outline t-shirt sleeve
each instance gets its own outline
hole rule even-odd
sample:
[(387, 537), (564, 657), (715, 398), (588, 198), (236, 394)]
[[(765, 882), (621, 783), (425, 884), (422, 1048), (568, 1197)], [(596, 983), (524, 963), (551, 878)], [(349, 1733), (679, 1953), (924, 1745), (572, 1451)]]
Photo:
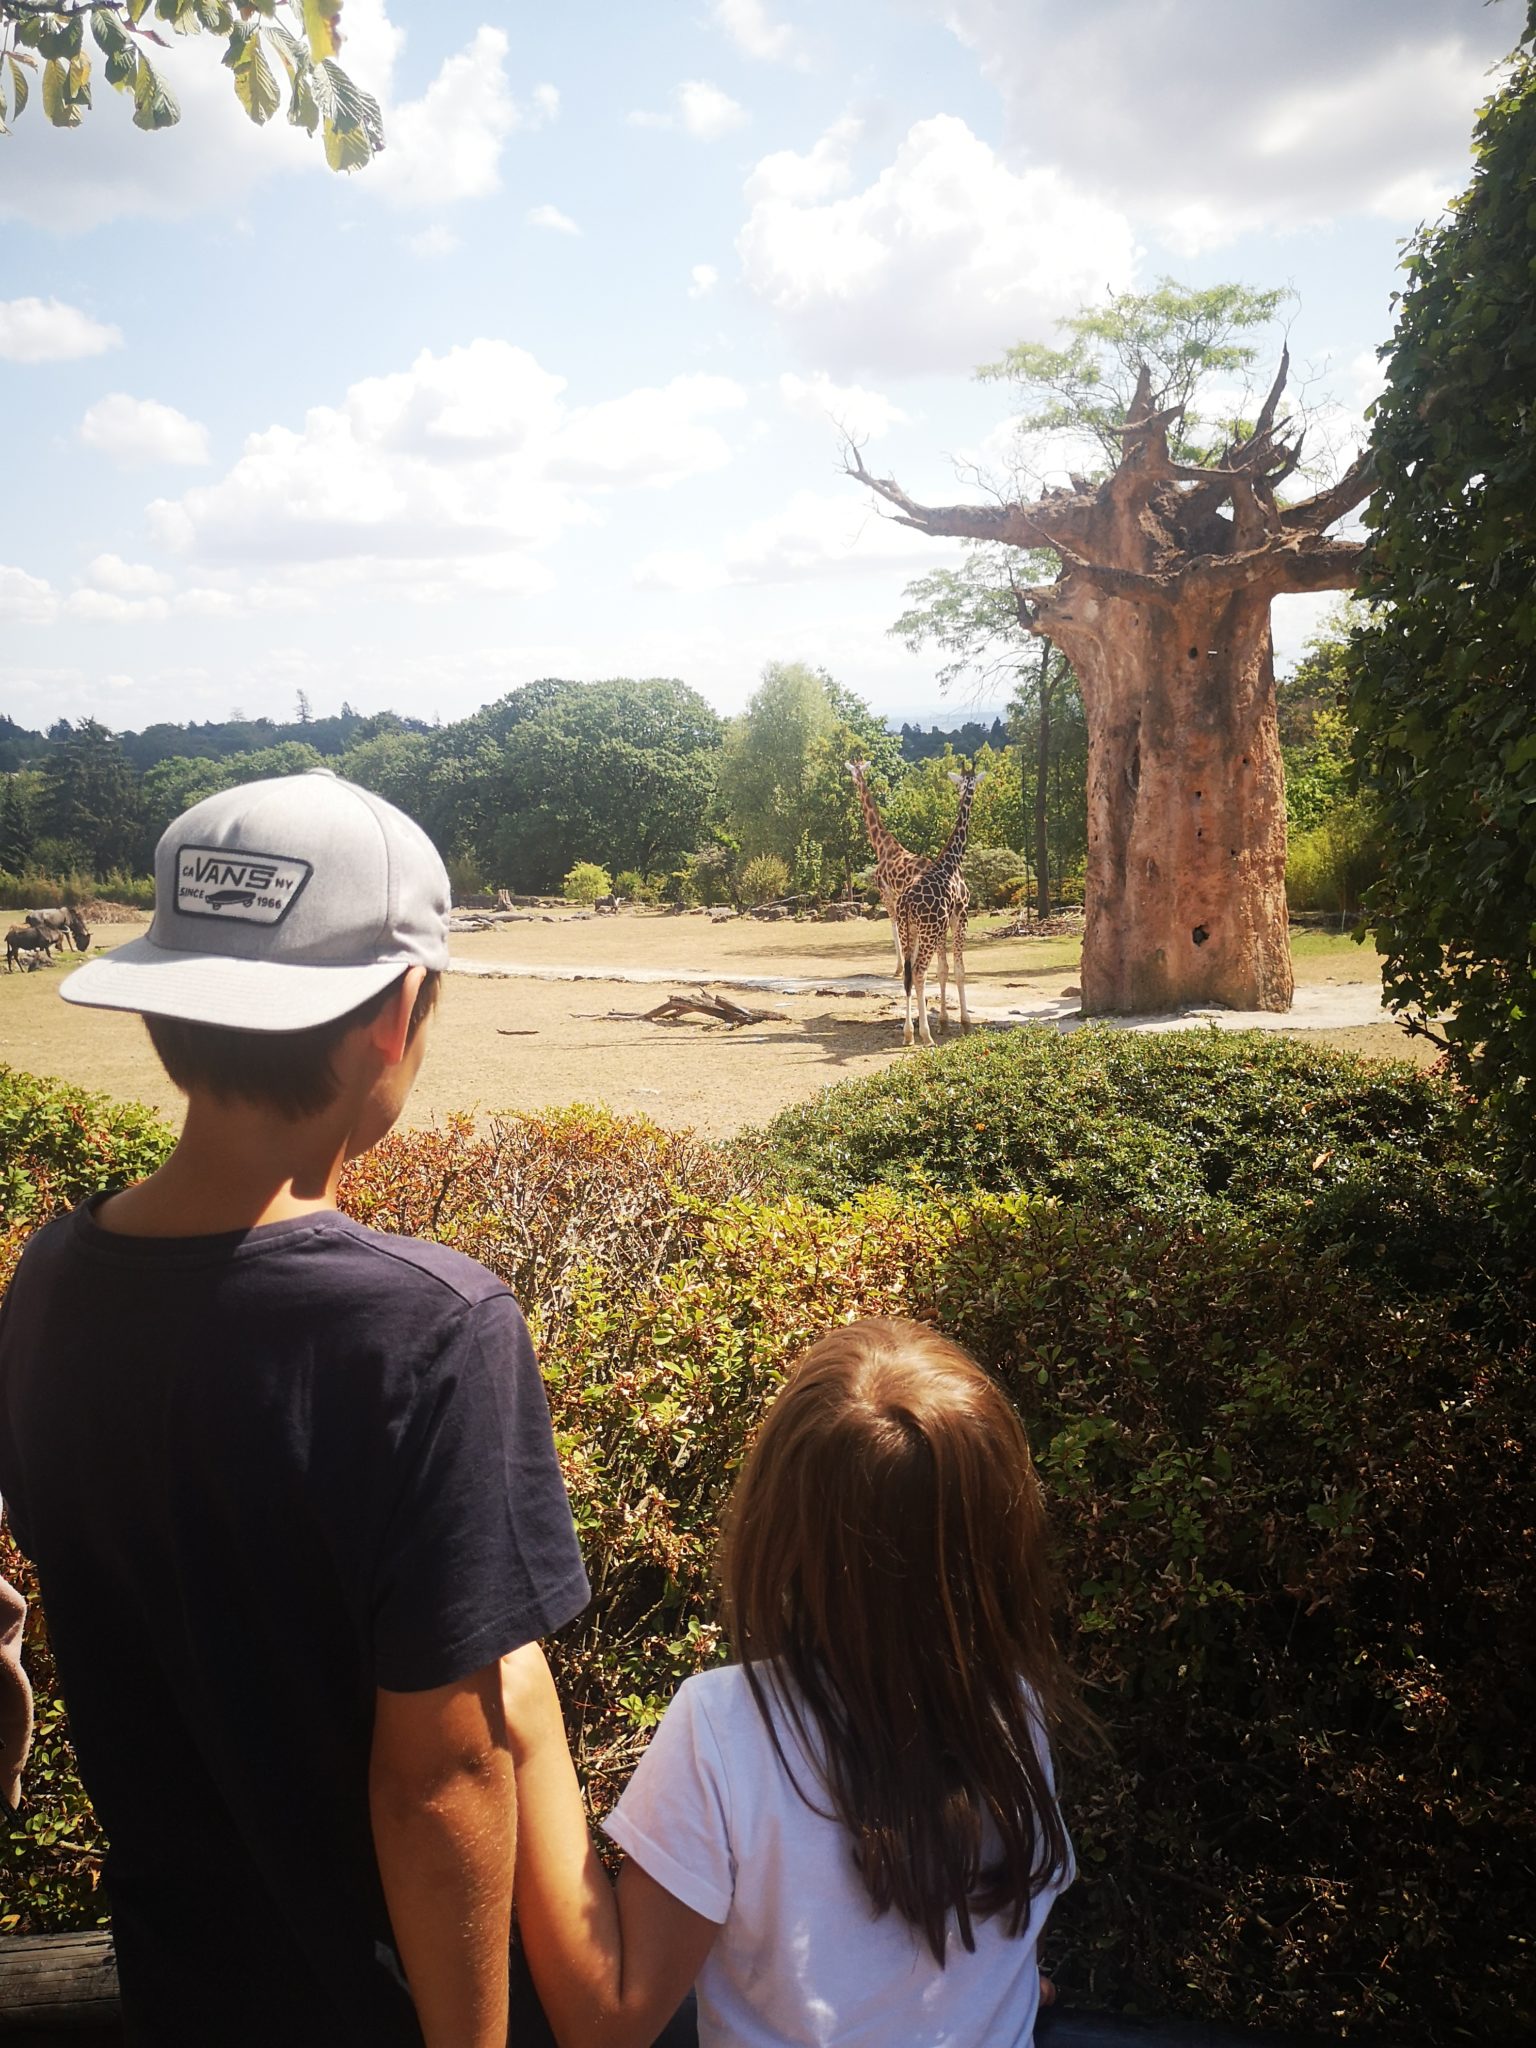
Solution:
[(375, 1683), (386, 1690), (421, 1691), (454, 1682), (574, 1618), (590, 1597), (558, 1461), (541, 1377), (523, 1317), (510, 1296), (499, 1293), (462, 1310), (425, 1378), (399, 1452), (404, 1469), (375, 1562), (371, 1635)]
[(655, 1881), (687, 1907), (718, 1925), (729, 1917), (735, 1885), (725, 1761), (704, 1709), (701, 1686), (689, 1679), (673, 1699), (603, 1831)]

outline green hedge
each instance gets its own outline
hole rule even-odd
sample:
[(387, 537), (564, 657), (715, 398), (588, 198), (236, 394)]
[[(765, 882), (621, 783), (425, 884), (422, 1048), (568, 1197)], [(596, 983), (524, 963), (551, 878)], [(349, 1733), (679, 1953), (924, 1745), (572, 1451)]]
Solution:
[[(1224, 1187), (1152, 1213), (1146, 1202), (1062, 1201), (1011, 1193), (876, 1190), (839, 1207), (744, 1188), (742, 1159), (644, 1125), (571, 1112), (393, 1140), (350, 1173), (347, 1205), (385, 1226), (416, 1228), (475, 1253), (532, 1294), (556, 1428), (594, 1586), (594, 1604), (557, 1645), (559, 1676), (596, 1805), (609, 1802), (679, 1678), (720, 1654), (709, 1569), (720, 1505), (756, 1419), (794, 1349), (833, 1320), (870, 1312), (931, 1318), (975, 1348), (1025, 1413), (1052, 1506), (1065, 1633), (1111, 1737), (1108, 1752), (1067, 1760), (1064, 1788), (1084, 1875), (1053, 1921), (1051, 1961), (1078, 2002), (1427, 2044), (1520, 2038), (1536, 2027), (1529, 1935), (1535, 1916), (1536, 1516), (1529, 1333), (1498, 1343), (1472, 1297), (1380, 1287), (1334, 1252), (1300, 1257), (1294, 1235), (1267, 1227), (1254, 1166), (1235, 1138)], [(52, 1706), (35, 1811), (12, 1839), (3, 1889), (30, 1925), (80, 1924), (98, 1849)], [(1440, 1092), (1398, 1076), (1379, 1099), (1365, 1069), (1358, 1124), (1345, 1116), (1346, 1074), (1335, 1069), (1323, 1114), (1350, 1145), (1357, 1178), (1418, 1142), (1424, 1186), (1469, 1184)], [(1301, 1081), (1278, 1125), (1228, 1104), (1228, 1129), (1277, 1147), (1283, 1127), (1314, 1143)]]
[(1413, 1287), (1477, 1267), (1487, 1247), (1487, 1190), (1482, 1142), (1449, 1084), (1404, 1063), (1369, 1061), (1263, 1031), (1141, 1034), (1094, 1026), (1071, 1034), (1031, 1027), (978, 1033), (932, 1054), (838, 1086), (780, 1113), (763, 1131), (737, 1142), (737, 1155), (786, 1190), (829, 1205), (878, 1185), (910, 1194), (1028, 1191), (1095, 1208), (1144, 1207), (1164, 1217), (1247, 1216), (1262, 1226), (1291, 1231), (1303, 1249), (1348, 1250), (1374, 1273)]

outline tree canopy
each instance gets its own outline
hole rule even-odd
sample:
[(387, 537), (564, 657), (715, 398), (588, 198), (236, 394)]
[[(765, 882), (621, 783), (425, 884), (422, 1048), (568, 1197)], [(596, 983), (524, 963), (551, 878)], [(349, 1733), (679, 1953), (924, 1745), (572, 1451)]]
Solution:
[(1237, 439), (1242, 423), (1234, 418), (1204, 418), (1197, 408), (1202, 389), (1213, 378), (1248, 377), (1259, 351), (1247, 336), (1270, 323), (1288, 295), (1283, 289), (1257, 290), (1235, 282), (1197, 290), (1165, 277), (1149, 292), (1112, 295), (1105, 306), (1088, 308), (1058, 323), (1068, 339), (1061, 348), (1028, 341), (1013, 345), (1000, 360), (979, 369), (980, 379), (1014, 385), (1023, 405), (1016, 423), (1021, 435), (1065, 431), (1095, 439), (1111, 467), (1122, 457), (1122, 431), (1142, 373), (1148, 374), (1152, 410), (1178, 412), (1169, 437), (1170, 452), (1181, 462), (1209, 460), (1221, 438)]
[(1536, 506), (1536, 277), (1530, 260), (1536, 208), (1536, 6), (1532, 7), (1509, 80), (1484, 106), (1476, 130), (1473, 180), (1444, 220), (1415, 237), (1372, 429), (1378, 476), (1364, 588), (1372, 618), (1354, 637), (1352, 706), (1361, 772), (1379, 799), (1386, 872), (1372, 899), (1389, 1000), (1412, 1020), (1443, 1035), (1459, 1074), (1501, 1116), (1526, 1196), (1536, 1189)]
[(319, 131), (330, 168), (347, 171), (367, 164), (385, 143), (379, 106), (337, 63), (344, 0), (58, 0), (0, 0), (0, 135), (27, 110), (36, 84), (43, 114), (56, 128), (76, 129), (92, 106), (93, 51), (87, 44), (87, 25), (106, 83), (133, 101), (133, 124), (148, 132), (173, 126), (181, 119), (180, 103), (150, 58), (150, 47), (169, 47), (163, 28), (180, 37), (208, 35), (227, 39), (223, 57), (237, 99), (253, 122), (262, 126), (282, 109), (286, 81), (288, 122), (313, 135)]
[(869, 706), (821, 670), (797, 662), (769, 664), (743, 715), (728, 730), (720, 766), (720, 808), (747, 857), (773, 854), (785, 862), (796, 888), (813, 892), (843, 884), (872, 858), (847, 763), (856, 756), (872, 765), (871, 787), (880, 802), (900, 772), (900, 745)]

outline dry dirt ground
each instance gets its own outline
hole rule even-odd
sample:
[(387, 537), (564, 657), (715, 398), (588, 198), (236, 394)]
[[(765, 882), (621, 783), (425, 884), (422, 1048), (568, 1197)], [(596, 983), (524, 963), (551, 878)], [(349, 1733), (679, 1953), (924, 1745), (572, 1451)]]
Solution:
[[(635, 911), (595, 920), (563, 916), (454, 937), (454, 957), (467, 971), (449, 976), (408, 1121), (421, 1125), (456, 1110), (481, 1112), (587, 1101), (724, 1136), (830, 1084), (903, 1058), (888, 925), (730, 922)], [(177, 1104), (136, 1017), (63, 1004), (55, 992), (69, 964), (0, 976), (0, 1061), (175, 1112)], [(1320, 1028), (1290, 1033), (1376, 1057), (1428, 1058), (1426, 1049), (1389, 1023), (1351, 1024), (1348, 1019), (1374, 1014), (1376, 958), (1348, 940), (1307, 932), (1294, 940), (1298, 984)], [(977, 919), (968, 954), (971, 1001), (994, 1014), (1045, 1007), (1070, 1011), (1079, 945), (1071, 939), (989, 941), (985, 934), (999, 920)], [(644, 1010), (670, 992), (757, 976), (783, 977), (811, 984), (804, 991), (737, 995), (744, 1004), (786, 1011), (788, 1021), (732, 1030), (713, 1024), (606, 1021), (601, 1012)], [(869, 994), (813, 993), (816, 987), (877, 976)], [(107, 948), (145, 929), (141, 923), (98, 928), (98, 943)], [(619, 980), (626, 971), (664, 977), (660, 983)], [(558, 970), (576, 970), (581, 980), (535, 978)]]

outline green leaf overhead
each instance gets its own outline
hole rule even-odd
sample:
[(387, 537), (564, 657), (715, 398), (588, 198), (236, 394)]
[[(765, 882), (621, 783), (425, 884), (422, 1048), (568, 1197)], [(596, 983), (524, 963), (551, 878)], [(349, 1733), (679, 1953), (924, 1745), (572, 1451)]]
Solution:
[(13, 118), (19, 117), (27, 105), (30, 95), (30, 84), (26, 67), (31, 60), (24, 59), (13, 53), (8, 57), (14, 105)]
[(259, 125), (264, 124), (279, 109), (281, 97), (277, 83), (267, 59), (261, 34), (257, 28), (236, 24), (224, 61), (234, 74), (236, 94), (251, 120)]
[(133, 88), (135, 107), (133, 118), (135, 127), (150, 131), (175, 125), (180, 119), (179, 102), (142, 53), (138, 57), (137, 72)]
[(329, 0), (303, 0), (303, 19), (305, 33), (314, 59), (317, 63), (334, 57), (340, 45), (340, 7)]
[(71, 127), (79, 125), (81, 110), (69, 97), (69, 79), (67, 66), (58, 58), (51, 58), (44, 66), (42, 84), (42, 103), (46, 116), (55, 127)]
[(36, 50), (44, 63), (43, 113), (55, 128), (76, 128), (92, 105), (90, 63), (84, 40), (86, 22), (103, 57), (107, 83), (133, 96), (135, 125), (148, 131), (174, 125), (182, 118), (178, 99), (151, 65), (145, 45), (168, 47), (170, 34), (193, 41), (209, 34), (229, 38), (223, 62), (232, 74), (235, 94), (251, 120), (261, 126), (282, 108), (283, 96), (274, 51), (289, 81), (288, 121), (312, 134), (321, 129), (327, 162), (335, 169), (363, 168), (385, 143), (379, 104), (336, 63), (345, 0), (57, 0), (0, 0), (0, 72), (9, 72), (9, 85), (0, 110), (0, 135), (8, 135), (31, 97), (23, 66), (37, 61), (23, 53)]

